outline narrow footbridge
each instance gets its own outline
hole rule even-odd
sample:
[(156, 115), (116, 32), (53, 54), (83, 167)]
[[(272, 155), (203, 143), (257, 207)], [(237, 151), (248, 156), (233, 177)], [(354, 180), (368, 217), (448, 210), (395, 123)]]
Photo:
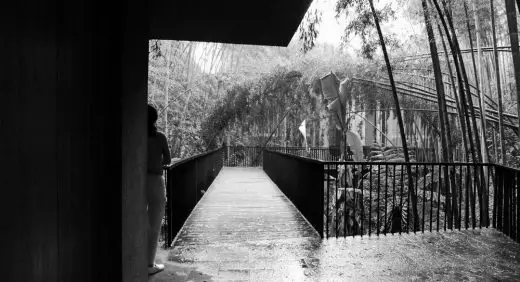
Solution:
[[(230, 157), (226, 147), (179, 162), (167, 170), (167, 205), (164, 238), (167, 249), (158, 251), (167, 271), (152, 277), (151, 281), (336, 281), (469, 280), (520, 280), (520, 252), (518, 218), (520, 173), (512, 169), (493, 165), (457, 164), (429, 164), (330, 162), (325, 157), (309, 158), (292, 153), (270, 150), (258, 151), (237, 161), (236, 157)], [(417, 214), (412, 220), (413, 202), (410, 197), (416, 198)], [(444, 169), (449, 170), (448, 183), (443, 176)], [(415, 192), (410, 194), (409, 185), (415, 187)]]

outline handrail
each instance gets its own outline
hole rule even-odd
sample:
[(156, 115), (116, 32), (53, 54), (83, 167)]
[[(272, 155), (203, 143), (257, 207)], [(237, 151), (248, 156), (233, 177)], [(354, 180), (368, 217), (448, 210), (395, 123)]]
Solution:
[(275, 150), (265, 149), (265, 151), (266, 151), (282, 155), (286, 155), (291, 157), (305, 161), (307, 161), (313, 163), (323, 164), (324, 163), (323, 161), (311, 158), (305, 157), (300, 156), (288, 153), (276, 151)]
[[(520, 243), (520, 169), (492, 163), (446, 162), (387, 162), (323, 161), (266, 149), (264, 153), (264, 169), (269, 176), (295, 205), (323, 237), (334, 236), (372, 236), (377, 234), (418, 232), (492, 227)], [(412, 215), (413, 197), (417, 198), (417, 217)], [(411, 178), (415, 195), (410, 194), (408, 177)], [(407, 174), (405, 167), (412, 167), (413, 175)], [(321, 215), (315, 216), (318, 211)]]
[(177, 162), (165, 166), (164, 169), (170, 169), (185, 163), (197, 158), (205, 156), (210, 154), (216, 151), (224, 149), (222, 148), (224, 147), (219, 147), (219, 148), (208, 151), (195, 155), (189, 157), (181, 160)]
[(463, 165), (467, 165), (490, 166), (494, 166), (497, 164), (489, 163), (483, 163), (461, 162), (393, 162), (387, 161), (383, 162), (377, 161), (368, 161), (364, 162), (352, 161), (322, 161), (323, 164), (335, 164), (358, 165), (447, 165), (449, 166), (454, 165), (458, 166)]

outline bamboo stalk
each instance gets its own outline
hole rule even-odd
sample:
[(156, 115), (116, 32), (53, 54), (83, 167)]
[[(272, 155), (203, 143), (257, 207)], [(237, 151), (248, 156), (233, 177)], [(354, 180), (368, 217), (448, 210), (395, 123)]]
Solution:
[(495, 74), (497, 95), (498, 97), (498, 119), (499, 133), (500, 155), (500, 159), (496, 154), (496, 160), (501, 164), (505, 164), (504, 132), (502, 115), (503, 117), (502, 94), (499, 63), (498, 53), (496, 47), (497, 43), (495, 23), (495, 12), (493, 0), (489, 0), (490, 6), (490, 13), (492, 28), (492, 37), (494, 52)]

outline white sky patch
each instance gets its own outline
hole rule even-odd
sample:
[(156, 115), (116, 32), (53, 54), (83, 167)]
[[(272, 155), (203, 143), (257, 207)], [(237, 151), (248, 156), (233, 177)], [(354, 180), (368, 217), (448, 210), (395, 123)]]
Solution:
[(314, 0), (309, 10), (316, 8), (322, 13), (322, 21), (319, 27), (319, 34), (317, 39), (317, 43), (326, 43), (331, 44), (335, 46), (339, 46), (341, 42), (341, 38), (343, 34), (346, 23), (342, 18), (335, 19), (336, 14), (334, 10), (336, 4), (336, 0)]
[[(330, 44), (337, 47), (341, 44), (344, 31), (348, 21), (343, 14), (340, 18), (336, 18), (335, 8), (337, 0), (314, 0), (309, 9), (309, 12), (317, 8), (322, 14), (321, 22), (318, 28), (319, 33), (315, 43), (319, 44), (321, 43)], [(402, 43), (407, 40), (412, 35), (424, 33), (423, 26), (415, 23), (411, 23), (409, 19), (404, 14), (396, 2), (391, 0), (381, 0), (379, 1), (375, 1), (376, 8), (381, 8), (389, 3), (391, 4), (396, 12), (396, 18), (390, 22), (382, 24), (383, 33), (391, 32), (395, 34)], [(345, 51), (354, 57), (358, 55), (361, 44), (360, 37), (350, 37)]]
[[(309, 8), (309, 12), (318, 9), (322, 13), (321, 18), (321, 22), (317, 29), (319, 33), (315, 44), (329, 44), (338, 47), (341, 45), (342, 39), (347, 22), (348, 22), (344, 15), (336, 18), (335, 8), (337, 0), (314, 0)], [(412, 35), (424, 33), (424, 26), (416, 23), (412, 23), (404, 14), (401, 7), (395, 1), (389, 0), (375, 0), (376, 8), (380, 8), (390, 2), (396, 12), (396, 18), (388, 23), (382, 24), (383, 33), (391, 32), (395, 34), (400, 41), (404, 42)], [(351, 37), (344, 51), (354, 57), (358, 56), (361, 45), (361, 40), (357, 37)], [(210, 43), (198, 44), (194, 53), (195, 61), (200, 62), (199, 58), (203, 56), (204, 45)]]

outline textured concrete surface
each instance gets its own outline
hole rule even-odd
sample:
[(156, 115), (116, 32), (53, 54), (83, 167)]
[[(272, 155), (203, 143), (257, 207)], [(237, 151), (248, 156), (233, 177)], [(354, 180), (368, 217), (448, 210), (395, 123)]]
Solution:
[(299, 213), (259, 168), (225, 168), (191, 215), (172, 249), (158, 251), (158, 260), (165, 263), (166, 270), (150, 278), (149, 281), (407, 281), (411, 280), (452, 281), (520, 281), (520, 246), (496, 230), (490, 229), (394, 235), (375, 237), (352, 237), (337, 239), (322, 240)]

